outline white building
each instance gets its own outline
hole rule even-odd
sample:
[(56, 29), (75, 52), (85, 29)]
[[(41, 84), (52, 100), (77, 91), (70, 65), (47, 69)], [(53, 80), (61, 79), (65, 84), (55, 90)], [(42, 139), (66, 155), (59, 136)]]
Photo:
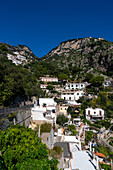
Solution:
[(40, 88), (42, 89), (46, 89), (48, 85), (46, 84), (40, 84)]
[(41, 106), (45, 106), (43, 105), (48, 106), (56, 106), (57, 105), (56, 101), (55, 103), (53, 98), (39, 98), (39, 105)]
[(58, 82), (58, 78), (46, 77), (40, 77), (40, 80), (44, 82)]
[(104, 110), (99, 108), (94, 108), (96, 109), (91, 108), (87, 108), (86, 110), (85, 108), (85, 115), (87, 120), (95, 120), (102, 119), (103, 121), (104, 117)]
[(56, 108), (57, 104), (58, 103), (54, 102), (53, 98), (39, 98), (39, 106), (37, 106), (35, 105), (33, 109), (32, 107), (31, 114), (32, 120), (36, 122), (52, 122), (54, 119), (55, 124), (56, 122)]
[(85, 95), (86, 94), (82, 91), (74, 91), (76, 92), (72, 91), (74, 92), (62, 92), (61, 95), (61, 99), (68, 100), (77, 100), (81, 97)]
[(86, 86), (85, 83), (78, 83), (72, 82), (74, 83), (68, 83), (65, 85), (65, 89), (68, 90), (80, 90), (83, 89), (81, 90), (85, 89)]

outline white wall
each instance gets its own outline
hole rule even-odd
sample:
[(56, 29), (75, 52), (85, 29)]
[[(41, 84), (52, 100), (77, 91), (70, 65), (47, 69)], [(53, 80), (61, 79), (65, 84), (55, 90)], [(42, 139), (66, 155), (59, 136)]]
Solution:
[(46, 106), (52, 105), (56, 106), (57, 105), (56, 101), (55, 103), (53, 98), (39, 98), (39, 105), (42, 106), (44, 105), (42, 104), (46, 104)]
[(75, 100), (77, 100), (81, 97), (85, 95), (86, 94), (82, 91), (76, 91), (74, 94)]
[(65, 89), (69, 90), (67, 89), (73, 90), (80, 89), (84, 89), (85, 88), (85, 84), (83, 83), (67, 83), (65, 87)]
[(70, 92), (65, 93), (67, 92), (64, 93), (61, 93), (61, 99), (70, 100), (77, 100), (81, 97), (85, 95), (86, 94), (82, 91), (76, 91), (72, 93), (73, 92), (68, 93)]
[[(89, 121), (91, 116), (95, 117), (99, 117), (97, 118), (102, 117), (104, 120), (104, 110), (99, 108), (94, 109), (92, 108), (87, 108), (85, 111), (86, 119), (89, 119)], [(101, 114), (100, 115), (100, 113), (101, 113)]]

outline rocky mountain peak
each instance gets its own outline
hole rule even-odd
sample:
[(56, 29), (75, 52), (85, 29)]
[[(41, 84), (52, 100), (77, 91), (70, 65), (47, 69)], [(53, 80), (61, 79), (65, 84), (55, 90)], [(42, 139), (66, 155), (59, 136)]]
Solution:
[(62, 42), (58, 45), (59, 46), (50, 51), (48, 55), (51, 56), (55, 54), (61, 55), (62, 53), (66, 53), (70, 51), (71, 50), (77, 50), (83, 47), (92, 41), (95, 42), (100, 41), (105, 39), (101, 38), (96, 38), (88, 37), (90, 38), (85, 38), (73, 39), (66, 41)]
[(1, 55), (5, 55), (3, 54), (7, 55), (8, 59), (12, 61), (13, 63), (17, 65), (21, 64), (23, 65), (34, 60), (38, 61), (38, 57), (36, 57), (32, 51), (31, 52), (30, 48), (25, 45), (21, 45), (13, 46), (6, 43), (0, 43), (0, 45)]

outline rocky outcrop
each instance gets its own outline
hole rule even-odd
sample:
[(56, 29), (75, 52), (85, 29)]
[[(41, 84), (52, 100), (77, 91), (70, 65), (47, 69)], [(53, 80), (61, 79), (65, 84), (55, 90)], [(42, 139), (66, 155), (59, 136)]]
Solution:
[(14, 64), (19, 65), (19, 64), (23, 65), (30, 62), (34, 60), (37, 61), (38, 61), (38, 57), (36, 57), (30, 49), (30, 48), (24, 45), (18, 45), (17, 47), (10, 45), (6, 43), (0, 43), (0, 48), (2, 45), (2, 49), (3, 49), (1, 53), (2, 55), (2, 52), (4, 56), (4, 47), (6, 48), (5, 51), (6, 56), (7, 54), (8, 59), (12, 61)]
[(41, 58), (44, 62), (52, 63), (59, 67), (61, 69), (63, 69), (76, 66), (83, 69), (83, 71), (87, 71), (91, 69), (99, 71), (105, 73), (103, 72), (108, 72), (112, 71), (113, 67), (113, 43), (105, 40), (102, 38), (96, 38), (88, 37), (90, 38), (76, 39), (70, 40), (60, 43), (59, 46), (50, 51), (47, 55)]

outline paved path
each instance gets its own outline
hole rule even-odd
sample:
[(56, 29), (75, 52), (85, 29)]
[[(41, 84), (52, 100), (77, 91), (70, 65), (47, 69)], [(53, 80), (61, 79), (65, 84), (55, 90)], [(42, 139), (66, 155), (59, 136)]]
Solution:
[[(85, 151), (78, 151), (75, 149), (74, 151), (73, 145), (70, 145), (71, 150), (73, 155), (73, 159), (71, 159), (72, 170), (75, 169), (79, 168), (77, 169), (82, 170), (95, 170), (96, 168), (96, 162), (94, 159), (93, 162), (90, 158), (89, 154)], [(76, 149), (76, 146), (75, 147)]]

